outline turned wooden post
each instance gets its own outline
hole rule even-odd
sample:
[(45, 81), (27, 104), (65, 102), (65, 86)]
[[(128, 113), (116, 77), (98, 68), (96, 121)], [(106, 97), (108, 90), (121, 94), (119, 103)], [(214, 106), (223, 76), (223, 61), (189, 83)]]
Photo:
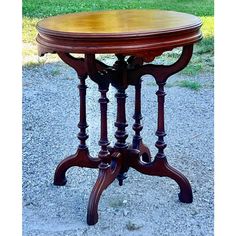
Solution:
[(140, 142), (142, 139), (140, 133), (143, 128), (142, 124), (141, 123), (141, 119), (143, 118), (141, 112), (141, 86), (142, 80), (140, 79), (138, 84), (136, 85), (135, 86), (135, 111), (133, 117), (135, 121), (135, 122), (132, 127), (135, 132), (135, 136), (134, 134), (132, 145), (133, 143), (133, 148), (134, 148), (138, 149)]
[(158, 152), (156, 156), (159, 158), (161, 158), (165, 157), (164, 150), (166, 147), (167, 146), (164, 141), (164, 136), (166, 136), (164, 125), (164, 105), (166, 92), (165, 94), (164, 89), (165, 82), (162, 83), (158, 83), (159, 88), (157, 92), (156, 92), (158, 103), (158, 112), (157, 127), (156, 136), (158, 136), (158, 139), (155, 145), (158, 148)]
[(128, 148), (128, 144), (126, 143), (126, 139), (128, 136), (127, 131), (126, 133), (126, 128), (128, 125), (126, 122), (126, 110), (125, 112), (126, 107), (125, 106), (127, 94), (126, 94), (124, 89), (119, 89), (115, 95), (115, 96), (117, 100), (117, 116), (115, 124), (115, 127), (117, 127), (117, 129), (115, 133), (115, 136), (117, 140), (114, 147), (117, 149), (123, 149)]
[(107, 105), (109, 101), (109, 100), (106, 95), (108, 88), (104, 88), (100, 87), (99, 90), (101, 94), (101, 96), (99, 99), (100, 106), (101, 118), (100, 136), (99, 145), (101, 146), (101, 150), (99, 152), (98, 156), (101, 160), (101, 164), (107, 164), (109, 161), (110, 154), (107, 148), (107, 146), (111, 143), (108, 141), (107, 132)]
[(78, 125), (78, 128), (80, 128), (80, 131), (77, 136), (80, 141), (79, 147), (77, 148), (82, 149), (87, 149), (86, 142), (86, 141), (88, 138), (88, 136), (86, 132), (86, 129), (88, 126), (86, 119), (86, 91), (87, 87), (85, 83), (85, 81), (86, 77), (80, 77), (80, 84), (78, 85), (80, 100), (80, 117)]

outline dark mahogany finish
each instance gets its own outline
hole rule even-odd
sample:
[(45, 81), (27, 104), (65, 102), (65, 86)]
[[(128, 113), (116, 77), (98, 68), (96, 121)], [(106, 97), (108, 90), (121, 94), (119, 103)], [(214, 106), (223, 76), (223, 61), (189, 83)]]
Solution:
[[(168, 164), (164, 151), (166, 147), (165, 141), (164, 110), (165, 94), (164, 87), (168, 78), (186, 67), (191, 58), (193, 50), (193, 44), (201, 39), (201, 21), (196, 17), (188, 14), (173, 12), (153, 10), (125, 10), (123, 11), (111, 11), (90, 13), (72, 14), (48, 18), (38, 23), (37, 28), (39, 32), (37, 39), (40, 56), (46, 53), (57, 53), (61, 59), (76, 71), (80, 81), (79, 87), (80, 103), (80, 116), (78, 126), (80, 130), (78, 137), (80, 143), (75, 154), (64, 159), (57, 167), (54, 178), (54, 185), (66, 185), (65, 173), (72, 166), (95, 168), (99, 168), (99, 174), (90, 196), (87, 214), (87, 223), (92, 226), (98, 222), (98, 205), (102, 192), (117, 178), (121, 186), (130, 167), (144, 174), (156, 176), (164, 176), (173, 179), (180, 186), (179, 201), (187, 203), (191, 203), (193, 199), (190, 183), (185, 176)], [(157, 127), (156, 133), (157, 139), (155, 145), (158, 150), (157, 154), (152, 158), (149, 148), (144, 144), (141, 134), (142, 128), (141, 95), (142, 75), (149, 74), (154, 77), (158, 88), (156, 93), (158, 106)], [(100, 95), (99, 101), (101, 118), (100, 129), (100, 150), (96, 158), (90, 156), (86, 141), (88, 137), (86, 130), (88, 126), (86, 119), (86, 91), (87, 87), (85, 81), (88, 76), (97, 84)], [(114, 86), (118, 90), (115, 95), (117, 102), (117, 115), (115, 124), (116, 130), (115, 134), (116, 142), (113, 148), (109, 144), (107, 126), (107, 107), (109, 102), (107, 95), (110, 86)], [(133, 125), (134, 135), (131, 145), (126, 140), (128, 136), (126, 130), (128, 124), (126, 118), (126, 90), (128, 86), (135, 86), (134, 121)], [(147, 64), (143, 62), (150, 62), (157, 56), (178, 46), (183, 46), (182, 55), (173, 65), (160, 65)], [(117, 60), (113, 66), (108, 66), (94, 58), (96, 53), (116, 53)], [(75, 58), (69, 53), (83, 53), (85, 58)], [(126, 16), (127, 22), (121, 22)]]

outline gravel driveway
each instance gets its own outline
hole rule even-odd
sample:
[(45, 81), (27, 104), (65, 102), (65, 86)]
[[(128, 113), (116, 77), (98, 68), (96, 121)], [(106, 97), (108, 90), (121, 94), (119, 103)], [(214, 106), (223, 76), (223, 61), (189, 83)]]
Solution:
[[(166, 89), (166, 136), (165, 140), (167, 144), (166, 153), (169, 163), (178, 169), (190, 180), (193, 189), (194, 199), (193, 204), (186, 204), (179, 202), (177, 195), (179, 191), (177, 184), (172, 179), (143, 175), (132, 169), (128, 173), (128, 177), (121, 188), (116, 180), (102, 195), (99, 207), (99, 222), (94, 226), (86, 226), (86, 212), (89, 195), (96, 180), (98, 171), (89, 169), (73, 167), (67, 173), (67, 186), (60, 187), (52, 185), (54, 172), (58, 163), (67, 156), (75, 152), (78, 144), (77, 136), (78, 110), (79, 99), (77, 87), (78, 83), (75, 72), (67, 66), (60, 62), (55, 62), (32, 68), (23, 68), (23, 236), (73, 236), (86, 235), (90, 236), (103, 235), (113, 236), (124, 235), (150, 236), (154, 235), (163, 236), (209, 236), (213, 235), (214, 194), (213, 189), (214, 185), (213, 120), (213, 75), (202, 75), (192, 79), (201, 83), (202, 88), (197, 91), (176, 86), (174, 82), (188, 78), (181, 76), (175, 76), (169, 80), (170, 82)], [(156, 88), (153, 77), (145, 76), (143, 86), (143, 123), (144, 127), (142, 134), (145, 143), (150, 146), (153, 157), (157, 151), (154, 145), (157, 139), (155, 135), (156, 125)], [(88, 104), (88, 132), (90, 137), (87, 143), (90, 148), (90, 152), (94, 157), (99, 149), (97, 142), (99, 138), (98, 129), (99, 125), (98, 98), (97, 86), (88, 80), (87, 100)], [(114, 129), (113, 124), (115, 120), (116, 109), (114, 97), (115, 91), (112, 87), (109, 94), (109, 139), (114, 142)], [(134, 90), (131, 86), (128, 90), (127, 107), (127, 116), (129, 137), (127, 141), (131, 141), (132, 135)]]

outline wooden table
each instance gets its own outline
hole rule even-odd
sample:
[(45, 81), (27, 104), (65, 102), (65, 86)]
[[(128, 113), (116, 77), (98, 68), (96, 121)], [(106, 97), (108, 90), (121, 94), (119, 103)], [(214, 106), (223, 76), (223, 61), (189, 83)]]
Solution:
[[(99, 168), (99, 174), (90, 196), (87, 213), (87, 224), (94, 225), (98, 220), (98, 205), (100, 197), (103, 191), (117, 178), (121, 186), (126, 176), (127, 171), (131, 167), (144, 174), (169, 177), (177, 182), (180, 188), (179, 201), (191, 204), (193, 198), (190, 184), (186, 177), (168, 164), (164, 151), (166, 147), (164, 140), (165, 135), (164, 120), (164, 100), (165, 96), (164, 85), (169, 77), (186, 67), (192, 55), (194, 43), (202, 39), (200, 28), (202, 24), (199, 18), (189, 14), (170, 11), (150, 10), (116, 10), (110, 11), (87, 12), (50, 17), (40, 21), (37, 25), (38, 34), (37, 38), (39, 55), (41, 56), (47, 53), (57, 53), (61, 59), (76, 71), (80, 80), (79, 88), (80, 102), (80, 118), (78, 126), (80, 130), (78, 137), (80, 143), (75, 154), (68, 157), (59, 163), (55, 172), (54, 185), (66, 185), (65, 173), (72, 166), (95, 168)], [(158, 150), (157, 154), (152, 159), (149, 149), (144, 143), (140, 133), (143, 127), (141, 123), (142, 116), (141, 111), (141, 77), (146, 74), (154, 76), (157, 86), (157, 109), (149, 112), (157, 112), (157, 128), (156, 132), (157, 140), (155, 145)], [(86, 77), (97, 83), (100, 94), (99, 100), (101, 117), (100, 122), (100, 139), (98, 143), (101, 147), (97, 157), (91, 157), (86, 142), (88, 138), (86, 131), (88, 125), (86, 119)], [(107, 111), (108, 101), (107, 94), (110, 85), (117, 89), (115, 96), (117, 100), (117, 116), (114, 124), (117, 129), (115, 133), (116, 143), (112, 148), (107, 137)], [(134, 123), (133, 124), (134, 135), (131, 145), (126, 142), (128, 135), (126, 131), (128, 124), (126, 118), (126, 88), (131, 85), (135, 87)], [(182, 47), (182, 53), (178, 60), (171, 65), (154, 65), (149, 63), (157, 56), (176, 47)], [(97, 60), (94, 54), (116, 54), (117, 60), (112, 67)], [(70, 53), (84, 54), (84, 58), (77, 58)]]

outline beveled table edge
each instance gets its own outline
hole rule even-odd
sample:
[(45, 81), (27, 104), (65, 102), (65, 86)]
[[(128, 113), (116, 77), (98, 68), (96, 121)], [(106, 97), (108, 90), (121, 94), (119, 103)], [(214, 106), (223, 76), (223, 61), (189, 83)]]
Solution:
[[(36, 30), (37, 28), (38, 32), (44, 34), (48, 36), (63, 37), (68, 38), (89, 39), (98, 39), (103, 38), (110, 39), (119, 38), (142, 37), (166, 34), (180, 32), (197, 28), (199, 28), (202, 26), (202, 22), (200, 18), (194, 15), (187, 13), (167, 10), (151, 9), (126, 9), (128, 10), (123, 10), (126, 11), (135, 10), (139, 11), (146, 10), (152, 10), (181, 13), (181, 14), (190, 15), (194, 17), (199, 21), (197, 22), (199, 23), (186, 25), (185, 27), (178, 27), (174, 29), (159, 30), (141, 31), (132, 32), (112, 33), (85, 33), (77, 32), (79, 33), (71, 32), (63, 32), (55, 30), (45, 29), (44, 28), (39, 26), (40, 22), (44, 20), (49, 18), (56, 17), (57, 15), (56, 16), (52, 16), (39, 21), (36, 25)], [(103, 10), (99, 11), (90, 11), (86, 12), (70, 13), (59, 15), (58, 16), (64, 16), (74, 14), (78, 14), (83, 13), (83, 14), (95, 12), (108, 12), (106, 11)], [(117, 10), (112, 10), (115, 11)]]
[(62, 34), (56, 34), (54, 30), (51, 35), (49, 31), (42, 29), (37, 25), (36, 27), (39, 32), (36, 39), (38, 46), (38, 54), (41, 56), (47, 53), (62, 52), (70, 53), (93, 54), (99, 53), (100, 54), (117, 54), (136, 55), (149, 52), (152, 54), (158, 53), (156, 56), (160, 55), (165, 51), (171, 50), (174, 48), (196, 43), (202, 39), (202, 34), (200, 30), (202, 23), (201, 19), (199, 17), (195, 16), (199, 21), (198, 23), (169, 30), (165, 30), (141, 32), (137, 32), (125, 33), (125, 32), (113, 34), (91, 33), (78, 33), (78, 35), (73, 34), (69, 35), (67, 31), (63, 36), (63, 32), (59, 32)]
[(174, 48), (196, 43), (202, 39), (202, 35), (199, 29), (197, 32), (190, 33), (184, 36), (182, 35), (176, 35), (173, 37), (163, 37), (161, 41), (157, 40), (155, 37), (136, 40), (134, 44), (133, 37), (128, 40), (110, 41), (92, 41), (76, 40), (61, 38), (46, 37), (43, 35), (38, 34), (36, 40), (38, 44), (38, 51), (39, 57), (47, 53), (60, 52), (90, 54), (88, 53), (97, 54), (95, 53), (104, 54), (117, 54), (136, 55), (140, 52), (153, 51), (162, 51), (162, 52), (170, 50)]

